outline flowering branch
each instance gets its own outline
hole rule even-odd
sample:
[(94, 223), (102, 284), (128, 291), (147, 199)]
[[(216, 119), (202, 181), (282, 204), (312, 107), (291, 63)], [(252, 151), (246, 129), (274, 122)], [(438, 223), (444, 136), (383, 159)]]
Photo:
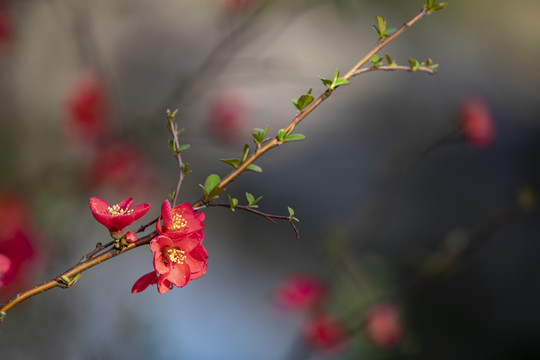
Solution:
[[(169, 143), (180, 167), (180, 174), (171, 206), (166, 200), (162, 206), (163, 225), (156, 219), (138, 229), (137, 233), (142, 231), (155, 222), (157, 230), (138, 239), (130, 232), (124, 234), (124, 228), (145, 214), (150, 205), (143, 204), (130, 209), (134, 199), (127, 199), (111, 207), (101, 199), (91, 198), (90, 205), (93, 216), (108, 229), (114, 240), (106, 245), (96, 244), (95, 249), (82, 258), (79, 263), (56, 277), (35, 287), (20, 293), (0, 306), (0, 323), (9, 310), (26, 299), (56, 287), (68, 288), (72, 286), (84, 271), (121, 254), (143, 245), (150, 243), (154, 256), (155, 272), (147, 274), (137, 281), (132, 292), (142, 291), (150, 284), (157, 284), (159, 293), (167, 292), (174, 285), (180, 287), (185, 286), (187, 282), (203, 275), (206, 271), (206, 260), (208, 256), (202, 244), (204, 235), (201, 231), (203, 227), (204, 213), (194, 213), (193, 210), (212, 206), (234, 208), (230, 205), (210, 203), (212, 199), (225, 190), (225, 186), (238, 177), (243, 171), (257, 169), (253, 163), (263, 154), (284, 142), (304, 139), (303, 135), (292, 134), (295, 127), (333, 93), (337, 87), (348, 84), (350, 78), (364, 72), (376, 70), (406, 70), (398, 66), (388, 69), (382, 65), (360, 70), (362, 66), (387, 44), (409, 27), (432, 12), (441, 9), (445, 4), (435, 4), (433, 0), (428, 0), (421, 12), (390, 35), (386, 29), (378, 29), (380, 39), (377, 45), (341, 78), (337, 70), (332, 80), (321, 79), (327, 88), (315, 100), (309, 94), (303, 98), (302, 104), (295, 103), (299, 112), (284, 129), (280, 129), (275, 137), (268, 139), (264, 138), (267, 129), (253, 134), (257, 146), (253, 154), (248, 156), (249, 148), (245, 148), (241, 159), (236, 162), (228, 162), (236, 168), (221, 181), (216, 175), (210, 178), (205, 185), (205, 197), (198, 200), (191, 206), (186, 203), (175, 207), (183, 178), (188, 172), (187, 164), (183, 163), (180, 153), (190, 145), (179, 145), (178, 136), (181, 132), (174, 121), (176, 112), (167, 111), (168, 127), (173, 136)], [(294, 211), (289, 207), (289, 216), (270, 215), (253, 209), (254, 200), (247, 206), (233, 206), (261, 216), (273, 222), (277, 219), (290, 222), (298, 238), (298, 230), (292, 221), (299, 221), (294, 216)], [(423, 66), (412, 62), (408, 71), (426, 71)]]
[[(285, 128), (280, 130), (280, 133), (263, 145), (263, 141), (257, 143), (257, 147), (253, 154), (248, 157), (223, 179), (219, 183), (214, 189), (224, 191), (225, 186), (237, 178), (240, 174), (248, 169), (258, 158), (271, 149), (284, 143), (282, 133), (287, 134), (291, 134), (295, 127), (305, 118), (311, 113), (325, 100), (329, 97), (338, 86), (348, 84), (349, 79), (361, 73), (376, 70), (371, 68), (358, 70), (385, 46), (408, 28), (424, 17), (439, 9), (432, 8), (431, 1), (428, 1), (417, 15), (403, 25), (393, 33), (383, 39), (355, 65), (341, 78), (339, 78), (339, 71), (337, 71), (333, 81), (322, 79), (327, 87), (325, 91), (303, 108), (299, 112)], [(193, 206), (198, 207), (205, 203), (205, 200), (199, 199)], [(381, 65), (380, 70), (391, 70)], [(426, 71), (422, 66), (416, 70)], [(411, 63), (411, 68), (406, 68), (409, 72), (414, 67)], [(395, 66), (396, 69), (403, 70), (401, 67)]]

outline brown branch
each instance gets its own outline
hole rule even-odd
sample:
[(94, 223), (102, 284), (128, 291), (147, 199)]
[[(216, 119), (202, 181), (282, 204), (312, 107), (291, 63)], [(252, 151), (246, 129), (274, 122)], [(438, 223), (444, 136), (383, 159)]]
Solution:
[[(417, 15), (403, 25), (391, 35), (382, 41), (376, 46), (355, 65), (347, 73), (343, 78), (347, 80), (356, 75), (357, 70), (362, 66), (386, 45), (408, 28), (425, 16), (431, 14), (424, 8)], [(262, 155), (271, 149), (284, 143), (276, 136), (261, 147), (256, 149), (254, 153), (234, 170), (221, 180), (217, 187), (222, 189), (235, 179)], [(311, 113), (325, 100), (333, 93), (333, 90), (328, 89), (317, 97), (312, 103), (294, 117), (292, 121), (284, 129), (287, 133), (293, 129), (305, 118)], [(193, 207), (197, 207), (203, 204), (202, 200), (198, 200)], [(364, 72), (369, 71), (364, 69)]]
[(403, 71), (414, 72), (418, 71), (421, 72), (425, 72), (431, 75), (436, 74), (437, 71), (435, 69), (431, 69), (423, 66), (418, 68), (414, 70), (409, 66), (398, 65), (395, 65), (391, 66), (374, 66), (366, 68), (363, 68), (358, 70), (353, 73), (353, 77), (361, 74), (373, 71), (381, 70), (382, 71), (390, 71), (399, 70)]
[[(292, 227), (295, 232), (296, 238), (299, 239), (299, 232), (294, 222), (290, 216), (275, 215), (269, 214), (256, 210), (251, 207), (247, 206), (237, 205), (234, 209), (239, 209), (261, 216), (275, 224), (277, 223), (274, 219), (282, 220), (286, 220)], [(230, 208), (230, 204), (220, 203), (215, 203), (209, 202), (199, 208), (200, 209), (206, 207), (221, 207)]]
[(138, 240), (137, 242), (128, 244), (126, 247), (119, 249), (114, 248), (100, 255), (91, 258), (84, 262), (78, 264), (54, 278), (35, 287), (17, 294), (17, 295), (9, 300), (0, 307), (0, 322), (2, 321), (8, 311), (25, 300), (36, 295), (56, 287), (66, 287), (62, 277), (66, 277), (71, 279), (85, 271), (103, 262), (119, 255), (135, 248), (149, 243), (157, 234), (157, 232), (153, 232)]

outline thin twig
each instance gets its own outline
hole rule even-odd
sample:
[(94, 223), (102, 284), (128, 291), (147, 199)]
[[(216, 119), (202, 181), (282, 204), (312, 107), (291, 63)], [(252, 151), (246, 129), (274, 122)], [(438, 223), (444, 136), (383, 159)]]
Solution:
[(423, 66), (418, 68), (414, 70), (409, 66), (398, 65), (394, 65), (392, 66), (374, 66), (367, 68), (363, 68), (358, 70), (353, 73), (352, 77), (368, 72), (380, 70), (383, 71), (390, 71), (399, 70), (411, 72), (415, 72), (417, 71), (421, 72), (425, 72), (431, 75), (436, 74), (437, 71), (435, 69), (431, 69)]
[[(269, 214), (256, 210), (251, 207), (247, 206), (237, 205), (234, 209), (239, 209), (261, 216), (275, 224), (277, 223), (274, 219), (282, 220), (286, 220), (292, 227), (295, 233), (297, 239), (299, 239), (299, 232), (295, 224), (293, 219), (289, 216), (275, 215)], [(209, 202), (202, 206), (196, 209), (201, 209), (207, 207), (221, 207), (230, 208), (230, 204), (220, 203), (215, 203)]]

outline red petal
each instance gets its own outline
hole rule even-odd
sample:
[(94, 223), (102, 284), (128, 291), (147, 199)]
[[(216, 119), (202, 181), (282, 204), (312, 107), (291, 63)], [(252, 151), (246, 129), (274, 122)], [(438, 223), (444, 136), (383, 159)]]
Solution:
[(172, 263), (170, 267), (171, 271), (166, 275), (166, 279), (178, 287), (182, 287), (186, 285), (190, 279), (190, 269), (189, 265), (185, 263), (184, 264)]
[(153, 271), (144, 275), (136, 281), (132, 288), (132, 293), (136, 293), (144, 291), (149, 285), (156, 284), (157, 282), (157, 277), (156, 273)]

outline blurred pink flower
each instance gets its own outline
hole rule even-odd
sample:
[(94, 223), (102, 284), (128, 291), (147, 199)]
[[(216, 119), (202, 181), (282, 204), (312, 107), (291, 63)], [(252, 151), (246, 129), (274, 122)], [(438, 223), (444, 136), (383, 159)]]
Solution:
[(277, 300), (280, 305), (287, 309), (304, 309), (316, 306), (317, 305), (322, 302), (326, 294), (326, 287), (319, 278), (304, 274), (295, 274), (288, 277), (278, 286), (277, 293)]
[(109, 96), (104, 78), (97, 71), (89, 70), (80, 75), (72, 86), (68, 95), (67, 102), (67, 122), (65, 130), (69, 140), (86, 145), (95, 145), (103, 141), (105, 137), (112, 132), (112, 126), (110, 116), (110, 109)]
[(367, 313), (364, 320), (364, 327), (366, 336), (377, 346), (383, 348), (390, 348), (395, 346), (398, 344), (402, 337), (403, 330), (399, 318), (398, 308), (394, 304), (388, 303), (380, 303), (371, 308)]
[(104, 201), (96, 197), (92, 197), (89, 201), (89, 207), (95, 219), (109, 230), (114, 239), (122, 238), (125, 227), (130, 225), (137, 220), (146, 214), (150, 207), (150, 204), (140, 204), (131, 209), (133, 202), (133, 198), (126, 199), (117, 204), (110, 206)]
[(246, 132), (249, 126), (250, 118), (248, 106), (248, 102), (244, 94), (237, 90), (229, 90), (220, 92), (211, 102), (208, 118), (208, 125), (211, 132), (217, 139), (224, 143), (231, 144), (239, 141)]
[(151, 166), (141, 152), (136, 147), (129, 144), (118, 141), (114, 141), (105, 145), (99, 147), (95, 156), (88, 169), (88, 184), (94, 191), (106, 188), (111, 188), (115, 193), (130, 194), (143, 191), (148, 191), (154, 180), (153, 176), (154, 172)]
[(33, 224), (31, 215), (24, 203), (23, 199), (19, 195), (0, 191), (0, 288), (4, 291), (8, 292), (15, 291), (25, 286), (26, 281), (39, 264), (35, 249), (37, 237), (33, 229)]
[(225, 11), (232, 13), (241, 14), (246, 13), (251, 10), (254, 6), (256, 4), (257, 0), (220, 0), (221, 3)]
[(303, 332), (304, 338), (308, 345), (314, 349), (330, 353), (336, 353), (344, 349), (348, 336), (347, 331), (341, 320), (328, 314), (319, 314), (314, 317), (310, 318), (304, 327)]
[(8, 0), (0, 0), (0, 56), (4, 54), (9, 48), (13, 39), (13, 30), (11, 8), (11, 2)]
[(495, 131), (493, 120), (489, 107), (483, 99), (479, 98), (468, 98), (463, 100), (459, 108), (458, 115), (458, 123), (464, 137), (468, 142), (476, 146), (485, 147), (489, 145), (494, 141)]

